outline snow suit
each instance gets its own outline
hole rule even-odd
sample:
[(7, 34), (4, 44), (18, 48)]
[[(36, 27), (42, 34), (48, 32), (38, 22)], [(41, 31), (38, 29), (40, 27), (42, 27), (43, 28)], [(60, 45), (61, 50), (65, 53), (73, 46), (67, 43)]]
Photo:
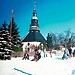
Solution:
[(66, 51), (65, 49), (64, 52), (64, 53), (62, 57), (63, 60), (68, 58)]
[(40, 53), (37, 51), (36, 50), (34, 57), (31, 61), (38, 61), (41, 57)]

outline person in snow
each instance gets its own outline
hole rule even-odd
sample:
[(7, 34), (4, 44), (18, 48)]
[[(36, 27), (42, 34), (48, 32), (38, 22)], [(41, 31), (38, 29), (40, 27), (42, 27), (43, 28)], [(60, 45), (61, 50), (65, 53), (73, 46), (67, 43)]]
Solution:
[(23, 60), (26, 59), (24, 60), (28, 59), (29, 61), (29, 58), (28, 49), (26, 45), (25, 50), (24, 56), (22, 60)]
[(64, 52), (64, 53), (62, 57), (63, 61), (65, 59), (68, 59), (68, 56), (65, 49)]
[(69, 53), (69, 57), (73, 56), (72, 55), (72, 51), (71, 47), (68, 49)]
[(44, 55), (44, 57), (47, 57), (47, 53), (46, 49), (47, 48), (43, 49)]
[(52, 49), (49, 50), (50, 56), (51, 58), (52, 56)]
[(27, 44), (28, 52), (30, 51), (30, 43)]
[(30, 61), (38, 61), (41, 57), (41, 55), (38, 50), (36, 51), (35, 52), (34, 58)]
[(73, 52), (73, 57), (75, 57), (75, 49)]
[(29, 54), (26, 52), (25, 51), (24, 56), (22, 60), (23, 60), (26, 59), (24, 60), (28, 59), (29, 61)]

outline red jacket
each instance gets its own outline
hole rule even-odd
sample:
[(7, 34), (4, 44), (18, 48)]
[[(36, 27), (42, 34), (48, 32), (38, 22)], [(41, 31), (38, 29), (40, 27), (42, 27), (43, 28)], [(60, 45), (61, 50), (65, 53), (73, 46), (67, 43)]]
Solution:
[(50, 49), (50, 53), (52, 53), (52, 49)]

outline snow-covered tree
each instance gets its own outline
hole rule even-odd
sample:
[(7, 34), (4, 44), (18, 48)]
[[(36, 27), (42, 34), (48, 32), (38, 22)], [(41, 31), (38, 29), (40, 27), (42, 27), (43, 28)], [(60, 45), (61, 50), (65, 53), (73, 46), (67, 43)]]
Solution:
[[(10, 40), (9, 36), (9, 32), (7, 31), (2, 27), (0, 27), (0, 50), (10, 50), (11, 48)], [(5, 23), (4, 22), (4, 24), (5, 24)]]

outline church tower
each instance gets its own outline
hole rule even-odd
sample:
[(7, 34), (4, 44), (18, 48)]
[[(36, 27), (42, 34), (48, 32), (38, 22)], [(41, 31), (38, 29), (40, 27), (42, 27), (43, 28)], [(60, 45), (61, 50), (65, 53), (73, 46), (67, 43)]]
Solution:
[(40, 31), (39, 28), (37, 15), (36, 10), (36, 2), (34, 2), (34, 6), (33, 15), (31, 20), (30, 31)]
[(46, 40), (45, 39), (40, 32), (38, 21), (36, 9), (36, 1), (34, 1), (34, 6), (33, 15), (31, 19), (31, 22), (29, 31), (27, 35), (23, 38), (22, 42), (38, 42), (46, 44)]

